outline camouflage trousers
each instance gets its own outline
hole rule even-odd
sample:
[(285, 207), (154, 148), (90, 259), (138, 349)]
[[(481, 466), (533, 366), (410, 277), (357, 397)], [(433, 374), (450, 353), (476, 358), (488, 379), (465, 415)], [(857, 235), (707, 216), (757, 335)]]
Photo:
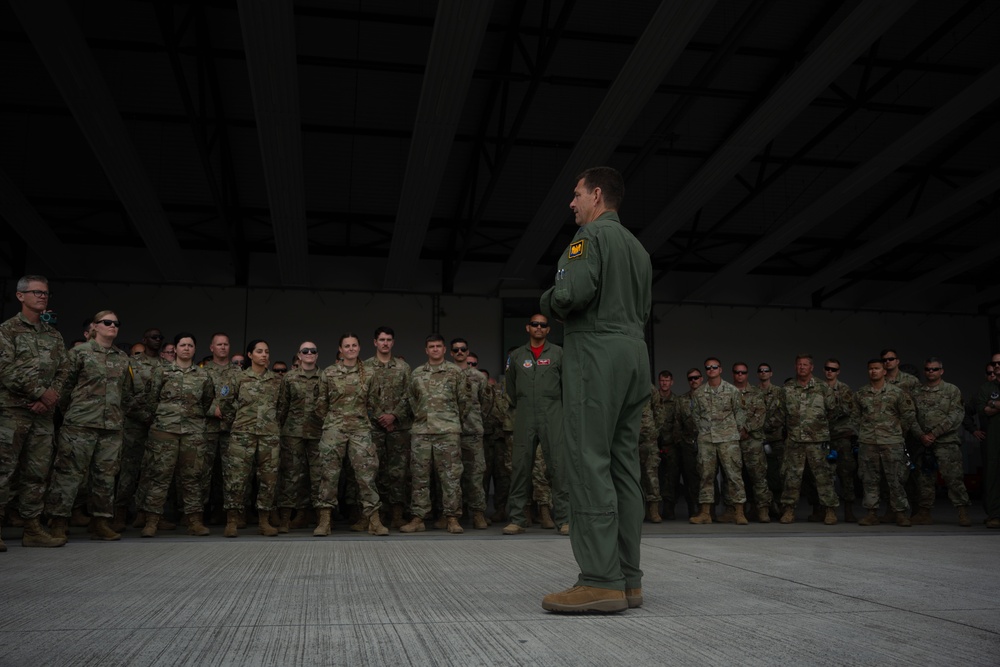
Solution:
[(461, 517), (462, 511), (462, 491), (461, 484), (463, 467), (461, 445), (461, 436), (457, 434), (443, 434), (425, 435), (411, 434), (411, 471), (412, 487), (411, 510), (414, 517), (425, 519), (431, 514), (430, 480), (432, 468), (436, 471), (442, 498), (442, 511), (445, 516)]
[(386, 503), (407, 505), (410, 501), (410, 453), (411, 449), (409, 429), (388, 432), (380, 429), (372, 429), (371, 436), (379, 461), (379, 472), (376, 485), (381, 492), (381, 497)]
[(780, 503), (785, 506), (797, 507), (800, 498), (802, 481), (807, 467), (814, 479), (820, 504), (826, 507), (839, 507), (839, 500), (835, 492), (833, 467), (826, 461), (828, 443), (812, 442), (799, 442), (789, 439), (785, 441), (782, 467), (783, 489)]
[(772, 497), (767, 478), (767, 459), (761, 440), (751, 438), (739, 441), (743, 465), (752, 489), (754, 503), (758, 506), (769, 507), (772, 501)]
[(201, 475), (201, 486), (202, 502), (205, 507), (219, 508), (224, 506), (223, 495), (223, 479), (221, 462), (222, 454), (229, 445), (230, 433), (226, 431), (217, 431), (207, 430), (206, 435), (206, 443)]
[[(325, 428), (317, 448), (321, 460), (320, 465), (326, 468), (324, 478), (319, 480), (321, 485), (328, 485), (329, 489), (318, 493), (314, 490), (314, 498), (321, 497), (328, 493), (334, 498), (334, 506), (345, 457), (354, 473), (361, 510), (364, 516), (370, 516), (380, 509), (381, 504), (376, 482), (379, 469), (379, 459), (368, 429), (356, 432), (346, 432), (333, 428)], [(325, 507), (314, 503), (314, 507)]]
[(547, 505), (552, 507), (553, 503), (551, 479), (542, 449), (538, 448), (536, 450), (531, 473), (532, 495), (532, 500), (539, 505)]
[(115, 494), (115, 503), (117, 507), (127, 508), (135, 497), (142, 498), (142, 493), (137, 493), (141, 479), (144, 475), (142, 467), (149, 427), (145, 424), (126, 418), (123, 434), (123, 442), (119, 466), (119, 470)]
[(484, 448), (485, 470), (483, 478), (483, 487), (485, 496), (489, 497), (489, 490), (492, 482), (493, 492), (493, 505), (496, 510), (506, 507), (510, 489), (511, 453), (508, 449), (504, 432), (500, 432), (484, 434)]
[(141, 492), (138, 505), (142, 511), (155, 514), (163, 514), (171, 484), (176, 477), (180, 503), (185, 514), (202, 512), (201, 495), (201, 477), (206, 441), (204, 433), (181, 435), (150, 429), (146, 443), (146, 450), (141, 462), (142, 471)]
[(224, 492), (224, 509), (244, 511), (252, 473), (256, 471), (258, 486), (256, 506), (258, 510), (270, 510), (275, 508), (274, 504), (277, 486), (280, 445), (280, 437), (276, 435), (257, 435), (245, 433), (230, 433), (225, 448), (221, 453), (221, 458)]
[(856, 498), (856, 488), (855, 484), (858, 473), (858, 463), (853, 451), (853, 445), (851, 437), (837, 437), (832, 439), (830, 445), (832, 450), (836, 451), (838, 455), (836, 466), (836, 477), (840, 484), (840, 498), (847, 503), (852, 503)]
[(655, 439), (642, 441), (639, 444), (640, 476), (640, 484), (647, 503), (654, 502), (659, 503), (662, 499), (659, 478), (660, 456), (657, 440)]
[(279, 457), (279, 477), (276, 503), (278, 507), (285, 508), (305, 509), (309, 507), (310, 489), (310, 477), (309, 462), (307, 453), (310, 442), (314, 443), (318, 440), (291, 436), (282, 436)]
[(56, 453), (45, 503), (45, 513), (55, 517), (70, 517), (77, 494), (89, 472), (89, 510), (93, 517), (113, 517), (115, 480), (118, 470), (122, 444), (122, 431), (90, 428), (63, 424), (58, 434)]
[(718, 468), (722, 469), (725, 485), (724, 497), (733, 504), (742, 504), (746, 502), (746, 497), (742, 477), (742, 463), (740, 447), (737, 440), (720, 443), (698, 442), (698, 468), (700, 483), (698, 498), (701, 504), (715, 505), (715, 493), (714, 484)]
[(482, 485), (482, 481), (485, 474), (486, 467), (482, 435), (462, 435), (460, 443), (463, 468), (461, 482), (463, 498), (470, 512), (485, 512), (487, 507), (485, 494)]
[[(964, 481), (964, 468), (961, 450), (961, 446), (957, 443), (933, 443), (932, 447), (938, 462), (938, 470), (948, 490), (949, 499), (954, 507), (970, 506), (971, 502)], [(933, 508), (935, 497), (935, 490), (937, 473), (933, 471), (926, 473), (922, 470), (918, 470), (919, 507), (927, 509)]]
[(668, 513), (676, 506), (678, 491), (682, 477), (689, 512), (693, 512), (699, 503), (700, 477), (698, 470), (698, 449), (697, 444), (684, 441), (670, 444), (665, 444), (660, 448), (661, 474), (661, 494)]
[(909, 512), (910, 507), (902, 482), (906, 464), (903, 445), (876, 445), (859, 443), (859, 467), (864, 493), (862, 504), (865, 509), (878, 509), (880, 494), (880, 481), (884, 480), (888, 486), (889, 504), (892, 510), (898, 512)]
[(54, 447), (54, 429), (52, 413), (37, 415), (25, 408), (5, 407), (0, 411), (0, 510), (6, 507), (15, 493), (20, 515), (24, 518), (37, 518), (43, 510), (45, 493)]

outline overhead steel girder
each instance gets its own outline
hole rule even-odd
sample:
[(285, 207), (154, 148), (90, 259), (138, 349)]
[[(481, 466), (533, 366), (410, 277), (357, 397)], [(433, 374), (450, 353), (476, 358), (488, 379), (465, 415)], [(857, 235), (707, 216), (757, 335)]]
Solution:
[(412, 284), (412, 273), (416, 270), (445, 169), (492, 9), (493, 1), (440, 0), (438, 8), (402, 186), (383, 285), (383, 289), (405, 289)]
[(77, 256), (71, 253), (57, 237), (48, 224), (31, 204), (25, 199), (20, 190), (4, 171), (0, 171), (0, 215), (25, 242), (30, 249), (42, 260), (51, 271), (49, 277), (74, 277), (79, 275)]
[(962, 123), (1000, 97), (1000, 65), (995, 65), (965, 89), (927, 116), (913, 128), (877, 155), (856, 169), (798, 214), (779, 226), (686, 296), (690, 300), (704, 300), (714, 290), (747, 273), (777, 252), (821, 223)]
[(545, 252), (566, 221), (571, 190), (576, 184), (575, 177), (582, 169), (606, 163), (638, 115), (648, 102), (715, 4), (714, 0), (663, 0), (612, 86), (566, 162), (501, 273), (501, 280), (523, 280)]
[(176, 237), (97, 64), (73, 15), (64, 1), (10, 0), (11, 5), (96, 156), (136, 230), (149, 250), (153, 262), (163, 279), (169, 282), (189, 282), (191, 278)]
[(305, 214), (305, 200), (295, 32), (295, 18), (292, 0), (261, 1), (257, 0), (238, 0), (238, 6), (265, 178), (272, 228), (276, 247), (280, 282), (286, 286), (308, 286), (308, 238)]
[(743, 168), (770, 141), (790, 123), (840, 74), (909, 9), (913, 1), (879, 0), (861, 3), (747, 119), (726, 141), (700, 169), (681, 191), (641, 233), (639, 239), (651, 254), (657, 250)]

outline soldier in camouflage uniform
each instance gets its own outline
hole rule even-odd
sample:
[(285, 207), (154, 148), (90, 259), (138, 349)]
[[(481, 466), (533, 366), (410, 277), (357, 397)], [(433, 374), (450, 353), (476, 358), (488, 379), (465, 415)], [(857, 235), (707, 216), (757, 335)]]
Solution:
[(180, 502), (184, 512), (190, 535), (205, 536), (210, 532), (203, 524), (201, 496), (201, 476), (206, 443), (205, 422), (215, 400), (215, 389), (208, 372), (193, 362), (197, 341), (192, 333), (178, 333), (174, 340), (176, 363), (158, 366), (154, 369), (143, 399), (152, 420), (142, 464), (143, 475), (139, 507), (145, 514), (145, 525), (141, 533), (143, 537), (155, 537), (172, 480), (176, 478)]
[(653, 523), (660, 523), (662, 519), (659, 509), (662, 499), (659, 482), (659, 475), (660, 459), (658, 441), (659, 429), (655, 410), (658, 391), (655, 386), (650, 386), (650, 401), (644, 406), (640, 422), (639, 439), (640, 481), (646, 504), (646, 511), (645, 518)]
[[(881, 350), (880, 356), (883, 361), (886, 373), (885, 378), (885, 383), (899, 387), (912, 398), (914, 391), (920, 387), (920, 382), (916, 376), (902, 370), (901, 361), (897, 352), (892, 347)], [(918, 490), (920, 473), (919, 469), (912, 469), (908, 465), (902, 467), (903, 483), (911, 506), (918, 504), (919, 494)], [(923, 447), (919, 439), (910, 434), (904, 434), (907, 453), (911, 461), (916, 459), (922, 452)], [(881, 499), (888, 504), (888, 487), (883, 483), (881, 490)]]
[(509, 494), (510, 476), (508, 472), (507, 452), (503, 428), (507, 399), (500, 384), (487, 382), (488, 402), (484, 410), (484, 456), (486, 467), (483, 479), (484, 492), (488, 497), (491, 484), (494, 490), (494, 504), (495, 512), (491, 520), (501, 520), (505, 518), (505, 508)]
[(69, 372), (62, 388), (61, 407), (64, 417), (58, 436), (57, 450), (45, 503), (46, 513), (53, 517), (53, 534), (63, 538), (74, 501), (85, 477), (89, 471), (92, 539), (119, 540), (121, 535), (110, 528), (109, 519), (113, 516), (115, 480), (119, 466), (125, 413), (138, 409), (128, 355), (113, 345), (121, 324), (113, 311), (105, 310), (94, 316), (94, 337), (89, 341), (70, 350), (68, 356)]
[(226, 333), (217, 332), (212, 335), (210, 347), (212, 354), (212, 360), (203, 366), (209, 374), (216, 391), (216, 401), (206, 420), (206, 444), (202, 469), (202, 502), (207, 511), (211, 511), (211, 522), (216, 523), (225, 523), (225, 514), (222, 487), (221, 453), (228, 446), (230, 434), (222, 419), (220, 403), (230, 395), (232, 386), (242, 370), (239, 366), (230, 361), (230, 338)]
[(685, 491), (687, 498), (688, 516), (692, 515), (697, 504), (697, 478), (696, 451), (686, 456), (680, 431), (680, 398), (672, 392), (673, 376), (670, 370), (662, 370), (658, 377), (658, 386), (654, 414), (659, 429), (658, 442), (660, 457), (660, 485), (664, 506), (662, 518), (666, 520), (674, 520), (677, 496), (681, 475), (685, 480)]
[(917, 464), (922, 464), (927, 453), (932, 453), (937, 462), (937, 472), (930, 466), (921, 465), (921, 474), (919, 479), (920, 503), (918, 511), (912, 518), (913, 524), (928, 525), (932, 523), (931, 513), (935, 498), (935, 484), (938, 470), (947, 486), (950, 501), (957, 508), (959, 525), (965, 527), (971, 526), (968, 510), (970, 500), (964, 482), (964, 473), (961, 446), (960, 428), (964, 417), (964, 407), (960, 390), (954, 385), (941, 380), (944, 373), (943, 362), (934, 356), (925, 361), (924, 371), (927, 382), (912, 393), (917, 419), (922, 434), (920, 440), (925, 450)]
[(410, 380), (411, 368), (404, 360), (392, 355), (394, 332), (390, 327), (382, 326), (376, 329), (374, 336), (375, 355), (364, 361), (365, 368), (372, 376), (371, 436), (377, 452), (379, 462), (378, 489), (383, 500), (391, 506), (390, 528), (398, 528), (404, 525), (404, 512), (410, 500), (410, 433), (411, 423), (407, 421), (397, 422), (393, 413), (403, 399)]
[[(686, 494), (688, 501), (692, 503), (688, 507), (689, 518), (697, 515), (700, 511), (699, 499), (701, 482), (697, 464), (698, 459), (697, 428), (693, 415), (693, 393), (703, 384), (704, 377), (700, 369), (690, 368), (686, 374), (689, 391), (679, 396), (677, 413), (678, 431), (680, 438), (680, 446), (678, 447), (679, 471), (685, 475), (689, 467), (693, 466), (694, 471), (691, 477), (684, 480)], [(714, 514), (714, 500), (710, 511)]]
[(764, 426), (766, 419), (766, 407), (763, 392), (759, 389), (750, 385), (748, 381), (749, 366), (743, 362), (738, 362), (732, 366), (734, 385), (740, 394), (746, 420), (745, 430), (740, 431), (740, 445), (743, 467), (752, 487), (757, 519), (763, 523), (770, 523), (769, 508), (773, 498), (767, 480), (767, 463), (763, 443)]
[[(123, 441), (120, 465), (115, 494), (115, 506), (112, 529), (120, 533), (126, 526), (127, 512), (134, 499), (142, 497), (142, 493), (137, 493), (140, 477), (144, 475), (141, 466), (144, 455), (150, 424), (144, 419), (132, 414), (126, 414), (123, 432)], [(159, 360), (149, 360), (144, 354), (132, 355), (130, 363), (134, 386), (142, 388), (149, 386), (154, 369), (162, 365)]]
[(468, 359), (472, 354), (465, 339), (457, 338), (450, 341), (451, 353), (455, 363), (465, 374), (465, 389), (469, 394), (469, 410), (465, 415), (462, 428), (461, 444), (463, 465), (462, 482), (462, 492), (464, 501), (472, 515), (473, 527), (477, 529), (485, 529), (489, 526), (485, 517), (486, 501), (481, 482), (486, 468), (483, 444), (483, 405), (486, 401), (486, 380), (478, 370), (468, 365)]
[[(307, 509), (310, 505), (311, 484), (310, 479), (310, 464), (316, 458), (322, 430), (322, 420), (315, 412), (321, 384), (321, 374), (317, 367), (318, 357), (318, 347), (314, 342), (306, 341), (300, 344), (296, 356), (298, 366), (286, 374), (282, 386), (283, 404), (287, 406), (287, 415), (282, 427), (277, 504), (280, 510), (279, 533), (287, 533), (290, 529), (304, 526)], [(292, 510), (296, 510), (296, 522), (292, 523)]]
[(701, 506), (700, 513), (689, 520), (694, 524), (712, 524), (710, 510), (714, 502), (714, 482), (718, 468), (722, 468), (726, 486), (725, 497), (734, 505), (726, 509), (731, 511), (737, 525), (747, 525), (743, 505), (747, 501), (742, 476), (742, 461), (739, 443), (741, 431), (746, 431), (746, 417), (739, 391), (732, 385), (722, 380), (721, 361), (714, 357), (705, 359), (705, 370), (707, 382), (691, 393), (691, 415), (697, 429), (698, 453), (698, 467), (700, 479), (699, 501)]
[[(757, 368), (757, 375), (760, 382), (759, 387), (764, 397), (766, 412), (764, 428), (764, 450), (767, 457), (767, 468), (768, 484), (772, 494), (772, 498), (780, 498), (782, 491), (782, 478), (781, 474), (784, 451), (784, 421), (780, 410), (783, 389), (772, 382), (773, 372), (771, 365), (766, 362), (760, 362)], [(776, 517), (780, 515), (776, 503), (772, 502), (772, 509)]]
[(801, 353), (795, 360), (796, 376), (785, 384), (781, 398), (780, 409), (787, 436), (782, 470), (783, 488), (781, 499), (784, 510), (779, 520), (784, 524), (793, 523), (795, 509), (799, 501), (803, 475), (807, 466), (814, 477), (820, 504), (825, 507), (824, 524), (834, 526), (837, 522), (835, 509), (839, 504), (834, 487), (833, 472), (826, 458), (829, 448), (831, 425), (841, 413), (833, 391), (824, 383), (818, 381), (811, 375), (814, 367), (811, 355)]
[(232, 384), (218, 393), (223, 395), (220, 406), (223, 422), (229, 427), (230, 436), (222, 455), (222, 464), (224, 487), (224, 502), (227, 513), (224, 537), (238, 537), (238, 525), (246, 503), (251, 474), (255, 468), (259, 486), (257, 495), (258, 533), (267, 536), (277, 536), (278, 530), (270, 524), (270, 512), (274, 507), (276, 492), (280, 451), (280, 430), (288, 409), (281, 401), (282, 376), (269, 370), (269, 347), (266, 341), (257, 339), (250, 342), (246, 353), (251, 365), (243, 372), (232, 377)]
[(432, 466), (436, 470), (440, 483), (447, 532), (455, 534), (464, 532), (458, 521), (462, 510), (461, 480), (462, 476), (461, 434), (465, 416), (469, 409), (470, 394), (466, 388), (463, 371), (454, 364), (444, 359), (445, 349), (444, 338), (439, 334), (432, 334), (426, 338), (425, 350), (429, 360), (412, 371), (407, 393), (394, 414), (397, 420), (412, 419), (411, 450), (412, 520), (399, 529), (405, 534), (425, 531), (424, 519), (431, 513), (430, 480)]
[(909, 395), (898, 387), (885, 381), (885, 364), (880, 358), (868, 361), (869, 384), (858, 389), (854, 395), (854, 419), (857, 425), (859, 442), (859, 465), (864, 491), (863, 505), (868, 514), (857, 523), (863, 526), (877, 525), (881, 522), (877, 514), (880, 478), (888, 484), (890, 506), (898, 526), (910, 527), (909, 505), (902, 483), (901, 468), (906, 465), (907, 459), (904, 447), (904, 432), (920, 436), (913, 402)]
[(379, 512), (381, 503), (376, 483), (379, 467), (378, 456), (371, 438), (370, 416), (373, 404), (373, 376), (358, 359), (360, 348), (359, 337), (350, 333), (341, 335), (338, 346), (341, 359), (323, 371), (316, 408), (323, 421), (322, 435), (318, 446), (319, 464), (312, 469), (322, 476), (315, 504), (320, 518), (314, 535), (321, 536), (330, 534), (331, 501), (335, 504), (343, 460), (347, 457), (355, 474), (364, 524), (369, 534), (383, 536), (390, 531), (382, 524)]
[(831, 450), (837, 452), (836, 475), (840, 482), (840, 496), (844, 506), (844, 521), (853, 522), (857, 520), (853, 511), (853, 503), (856, 497), (855, 482), (858, 468), (856, 459), (853, 451), (857, 433), (854, 422), (850, 414), (853, 403), (853, 395), (849, 386), (838, 379), (841, 371), (841, 365), (838, 359), (830, 358), (824, 364), (825, 381), (834, 392), (841, 414), (831, 425)]
[[(21, 312), (0, 325), (0, 518), (11, 500), (13, 478), (17, 475), (19, 482), (17, 497), (20, 515), (24, 521), (23, 547), (57, 547), (65, 544), (65, 538), (55, 538), (43, 529), (39, 520), (42, 510), (47, 479), (54, 446), (53, 416), (68, 370), (66, 350), (62, 336), (53, 326), (41, 320), (41, 316), (47, 309), (50, 295), (47, 278), (36, 275), (28, 275), (21, 278), (16, 285), (16, 297), (21, 303)], [(0, 552), (6, 552), (6, 547), (0, 538)]]

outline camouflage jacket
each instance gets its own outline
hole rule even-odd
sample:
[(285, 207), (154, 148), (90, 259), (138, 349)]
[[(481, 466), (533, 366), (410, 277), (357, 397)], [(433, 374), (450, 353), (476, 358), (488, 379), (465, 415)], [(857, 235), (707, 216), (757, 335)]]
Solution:
[(322, 381), (322, 372), (318, 369), (307, 371), (300, 368), (290, 370), (285, 376), (282, 387), (283, 403), (287, 408), (287, 414), (282, 427), (282, 435), (286, 436), (310, 439), (320, 439), (323, 425), (322, 418), (317, 415), (316, 404), (318, 400)]
[(848, 438), (857, 434), (857, 430), (855, 422), (852, 417), (853, 403), (853, 394), (848, 384), (837, 380), (831, 388), (833, 391), (837, 402), (839, 415), (835, 420), (831, 422), (831, 437)]
[(149, 360), (143, 354), (138, 357), (129, 357), (129, 363), (133, 380), (133, 384), (137, 392), (141, 392), (144, 396), (136, 402), (140, 409), (133, 413), (126, 413), (126, 429), (139, 428), (148, 428), (153, 419), (156, 407), (155, 403), (150, 403), (146, 394), (149, 390), (155, 369), (172, 367), (172, 364), (163, 364), (158, 360)]
[(482, 436), (484, 432), (483, 415), (483, 405), (488, 402), (487, 396), (488, 384), (484, 375), (474, 367), (469, 367), (461, 370), (465, 378), (464, 389), (468, 396), (467, 400), (468, 410), (464, 415), (462, 423), (462, 435), (475, 436)]
[(898, 387), (886, 382), (881, 389), (875, 390), (870, 383), (858, 389), (854, 394), (854, 419), (857, 424), (859, 442), (863, 444), (876, 445), (904, 445), (904, 433), (908, 432), (915, 436), (921, 435), (916, 418), (915, 408), (911, 396)]
[(767, 388), (759, 387), (763, 395), (766, 409), (765, 422), (763, 427), (764, 439), (767, 442), (778, 442), (784, 440), (784, 418), (781, 409), (782, 398), (784, 393), (782, 388), (772, 383)]
[(918, 378), (908, 373), (899, 370), (895, 379), (891, 379), (886, 376), (885, 380), (886, 384), (890, 384), (896, 386), (912, 396), (913, 392), (920, 388), (921, 384)]
[(251, 367), (240, 373), (228, 376), (233, 384), (226, 386), (225, 395), (220, 398), (223, 425), (233, 433), (239, 433), (255, 435), (280, 435), (281, 426), (287, 413), (287, 406), (282, 403), (282, 376), (267, 369), (258, 376)]
[(29, 323), (21, 312), (0, 325), (0, 407), (23, 407), (35, 401), (49, 388), (60, 394), (69, 369), (66, 349), (62, 335), (51, 325), (41, 322), (36, 325)]
[(827, 442), (831, 439), (830, 426), (840, 415), (835, 395), (829, 386), (811, 376), (805, 385), (800, 385), (794, 377), (786, 383), (782, 389), (780, 408), (787, 439), (797, 442), (814, 443)]
[[(378, 360), (376, 355), (363, 362), (367, 371), (372, 374), (372, 384), (371, 429), (382, 431), (386, 430), (378, 424), (377, 418), (384, 414), (393, 414), (395, 409), (404, 398), (410, 380), (411, 370), (410, 366), (403, 360), (393, 356), (387, 364)], [(395, 430), (408, 430), (411, 426), (411, 420), (399, 421), (398, 416), (395, 425)]]
[(64, 416), (63, 423), (74, 426), (110, 430), (123, 430), (125, 412), (134, 412), (141, 417), (141, 406), (137, 405), (137, 399), (141, 397), (135, 390), (129, 357), (117, 347), (104, 348), (94, 339), (71, 349), (68, 354), (69, 371), (62, 389), (61, 406)]
[(206, 426), (206, 433), (213, 434), (230, 429), (223, 419), (219, 419), (215, 415), (217, 408), (221, 410), (221, 404), (229, 398), (236, 380), (243, 372), (239, 367), (230, 364), (220, 365), (210, 361), (203, 368), (209, 374), (216, 392), (215, 401), (208, 412)]
[(657, 390), (654, 402), (654, 414), (659, 430), (659, 436), (663, 445), (674, 445), (679, 443), (680, 439), (679, 407), (681, 403), (678, 396), (671, 392), (670, 397), (663, 397)]
[(965, 417), (965, 409), (960, 390), (954, 385), (943, 381), (935, 386), (922, 385), (911, 394), (915, 406), (917, 421), (922, 432), (934, 435), (936, 444), (961, 444), (960, 428)]
[(446, 434), (461, 434), (464, 416), (468, 410), (469, 393), (465, 387), (465, 380), (462, 370), (452, 362), (444, 361), (436, 366), (426, 363), (413, 369), (406, 397), (395, 413), (398, 419), (400, 414), (412, 416), (412, 433), (419, 435)]
[(737, 389), (740, 394), (746, 420), (746, 429), (749, 439), (758, 441), (763, 439), (767, 411), (763, 392), (759, 388), (748, 385), (744, 390)]
[(370, 407), (372, 394), (373, 375), (360, 361), (353, 366), (347, 366), (340, 362), (331, 365), (323, 371), (315, 408), (317, 416), (321, 419), (323, 431), (332, 429), (341, 433), (350, 433), (371, 432)]
[(483, 406), (483, 417), (484, 435), (495, 435), (503, 432), (507, 400), (500, 384), (490, 384), (487, 382), (486, 387), (487, 391), (486, 402)]
[(658, 391), (656, 387), (652, 385), (649, 399), (644, 406), (641, 416), (639, 435), (639, 444), (655, 443), (658, 437), (659, 431), (656, 410)]
[(696, 444), (698, 435), (698, 429), (693, 414), (693, 406), (694, 400), (692, 391), (689, 391), (677, 397), (678, 431), (683, 441), (688, 444)]
[(205, 432), (207, 416), (215, 401), (215, 388), (207, 371), (195, 364), (185, 370), (175, 365), (161, 365), (154, 369), (142, 402), (147, 406), (146, 411), (152, 415), (152, 429), (168, 433), (185, 435)]
[(740, 430), (746, 429), (746, 416), (739, 391), (730, 383), (723, 381), (716, 387), (711, 387), (707, 381), (692, 392), (692, 416), (697, 430), (699, 443), (721, 443), (740, 440)]

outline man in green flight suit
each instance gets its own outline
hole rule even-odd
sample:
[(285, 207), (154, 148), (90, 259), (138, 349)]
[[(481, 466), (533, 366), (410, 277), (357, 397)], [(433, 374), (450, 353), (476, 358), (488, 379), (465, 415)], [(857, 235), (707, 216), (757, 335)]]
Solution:
[(638, 436), (643, 405), (649, 401), (649, 364), (643, 329), (651, 308), (651, 265), (649, 255), (635, 237), (621, 224), (617, 213), (624, 193), (623, 177), (611, 167), (595, 167), (580, 174), (570, 207), (580, 228), (558, 263), (554, 286), (541, 295), (541, 313), (562, 320), (565, 328), (563, 374), (564, 448), (557, 460), (565, 463), (571, 515), (571, 546), (581, 571), (575, 587), (543, 597), (542, 608), (557, 612), (616, 612), (641, 605), (640, 537), (645, 508), (639, 478)]

